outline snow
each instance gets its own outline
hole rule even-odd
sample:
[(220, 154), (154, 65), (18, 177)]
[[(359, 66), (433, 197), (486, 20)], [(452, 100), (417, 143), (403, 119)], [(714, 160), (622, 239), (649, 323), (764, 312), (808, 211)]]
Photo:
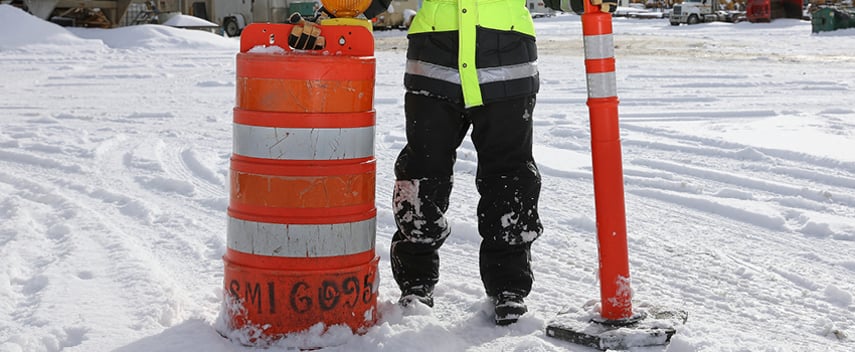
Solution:
[(217, 27), (219, 26), (215, 23), (202, 19), (198, 17), (177, 13), (170, 16), (163, 24), (163, 25), (175, 27)]
[[(251, 351), (218, 335), (228, 199), (227, 190), (238, 41), (209, 33), (155, 25), (110, 29), (66, 29), (37, 19), (9, 6), (0, 4), (0, 254), (0, 351)], [(855, 131), (855, 30), (811, 34), (809, 22), (780, 19), (767, 24), (719, 23), (673, 27), (664, 20), (614, 19), (632, 293), (636, 306), (657, 305), (685, 310), (690, 314), (667, 347), (634, 348), (638, 351), (855, 351)], [(564, 14), (536, 20), (542, 85), (535, 114), (535, 153), (545, 182), (540, 209), (546, 232), (533, 246), (534, 290), (527, 300), (530, 310), (517, 324), (498, 328), (489, 321), (490, 306), (478, 279), (474, 147), (468, 139), (460, 147), (449, 219), (453, 231), (441, 252), (442, 266), (435, 307), (404, 311), (393, 303), (400, 295), (389, 270), (389, 243), (394, 230), (391, 206), (394, 158), (405, 143), (403, 113), (404, 32), (376, 32), (377, 253), (380, 257), (379, 321), (363, 335), (351, 335), (347, 328), (333, 328), (319, 337), (320, 326), (268, 349), (280, 351), (303, 345), (326, 345), (328, 351), (593, 351), (546, 335), (545, 327), (561, 310), (582, 313), (599, 294), (589, 130), (579, 16)]]

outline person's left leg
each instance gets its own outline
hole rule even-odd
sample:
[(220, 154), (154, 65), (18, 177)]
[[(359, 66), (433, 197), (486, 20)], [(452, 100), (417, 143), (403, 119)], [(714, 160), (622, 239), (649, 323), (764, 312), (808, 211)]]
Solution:
[(473, 126), (471, 137), (478, 153), (477, 189), (481, 196), (478, 206), (479, 233), (482, 237), (480, 256), (480, 271), (487, 295), (501, 301), (504, 296), (512, 296), (522, 302), (522, 298), (529, 294), (534, 279), (530, 263), (530, 245), (543, 231), (537, 208), (541, 184), (541, 179), (532, 154), (532, 115), (535, 103), (535, 95), (487, 104), (469, 111)]

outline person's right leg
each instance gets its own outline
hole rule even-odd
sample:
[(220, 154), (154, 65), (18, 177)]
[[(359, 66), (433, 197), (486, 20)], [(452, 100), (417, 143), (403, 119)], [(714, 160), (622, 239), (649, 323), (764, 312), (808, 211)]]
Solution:
[(407, 145), (403, 148), (395, 164), (396, 182), (393, 197), (393, 212), (398, 229), (393, 237), (390, 250), (393, 275), (402, 293), (401, 304), (405, 305), (415, 299), (432, 306), (432, 291), (439, 278), (439, 257), (437, 251), (449, 234), (450, 229), (444, 215), (448, 208), (453, 176), (453, 166), (456, 159), (456, 150), (469, 129), (469, 123), (463, 118), (461, 109), (457, 105), (437, 98), (407, 93), (405, 103)]

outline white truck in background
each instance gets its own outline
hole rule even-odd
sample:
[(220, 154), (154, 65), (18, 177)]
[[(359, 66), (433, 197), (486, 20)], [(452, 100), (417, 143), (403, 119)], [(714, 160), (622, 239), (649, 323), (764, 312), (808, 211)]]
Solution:
[(231, 37), (239, 36), (241, 31), (248, 25), (255, 22), (286, 23), (293, 12), (298, 12), (304, 17), (312, 17), (321, 4), (316, 0), (184, 0), (181, 12), (202, 18), (218, 24), (222, 27), (224, 34)]
[(744, 19), (744, 12), (740, 11), (725, 11), (720, 9), (720, 5), (718, 0), (684, 0), (682, 3), (673, 5), (672, 11), (669, 18), (670, 24), (676, 26), (683, 24), (692, 25), (705, 22), (714, 22), (718, 21), (729, 22), (738, 22)]

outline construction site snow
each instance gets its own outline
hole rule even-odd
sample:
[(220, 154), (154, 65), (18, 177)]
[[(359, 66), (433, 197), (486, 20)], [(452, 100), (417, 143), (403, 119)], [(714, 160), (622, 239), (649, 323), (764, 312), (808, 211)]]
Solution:
[[(156, 25), (110, 29), (66, 29), (34, 18), (11, 6), (0, 5), (0, 328), (0, 351), (210, 351), (251, 351), (219, 336), (226, 226), (238, 39)], [(778, 20), (766, 24), (724, 23), (671, 27), (666, 20), (614, 19), (630, 262), (635, 304), (673, 307), (690, 313), (667, 346), (632, 349), (636, 351), (854, 351), (855, 347), (855, 63), (855, 30), (812, 34), (806, 21)], [(442, 249), (441, 275), (434, 308), (404, 311), (394, 303), (400, 295), (389, 270), (389, 243), (395, 228), (390, 206), (395, 156), (405, 144), (402, 83), (406, 41), (404, 32), (387, 31), (376, 33), (377, 252), (380, 257), (379, 321), (362, 336), (338, 327), (319, 337), (320, 327), (285, 340), (267, 350), (293, 350), (296, 346), (323, 345), (330, 351), (592, 351), (545, 335), (545, 328), (560, 310), (578, 310), (599, 296), (596, 229), (580, 18), (574, 14), (536, 19), (542, 85), (535, 112), (535, 152), (544, 183), (540, 209), (546, 233), (533, 245), (534, 290), (527, 300), (530, 310), (517, 324), (497, 328), (490, 320), (490, 306), (478, 277), (475, 174), (477, 154), (468, 138), (459, 150), (449, 218), (453, 233)]]

